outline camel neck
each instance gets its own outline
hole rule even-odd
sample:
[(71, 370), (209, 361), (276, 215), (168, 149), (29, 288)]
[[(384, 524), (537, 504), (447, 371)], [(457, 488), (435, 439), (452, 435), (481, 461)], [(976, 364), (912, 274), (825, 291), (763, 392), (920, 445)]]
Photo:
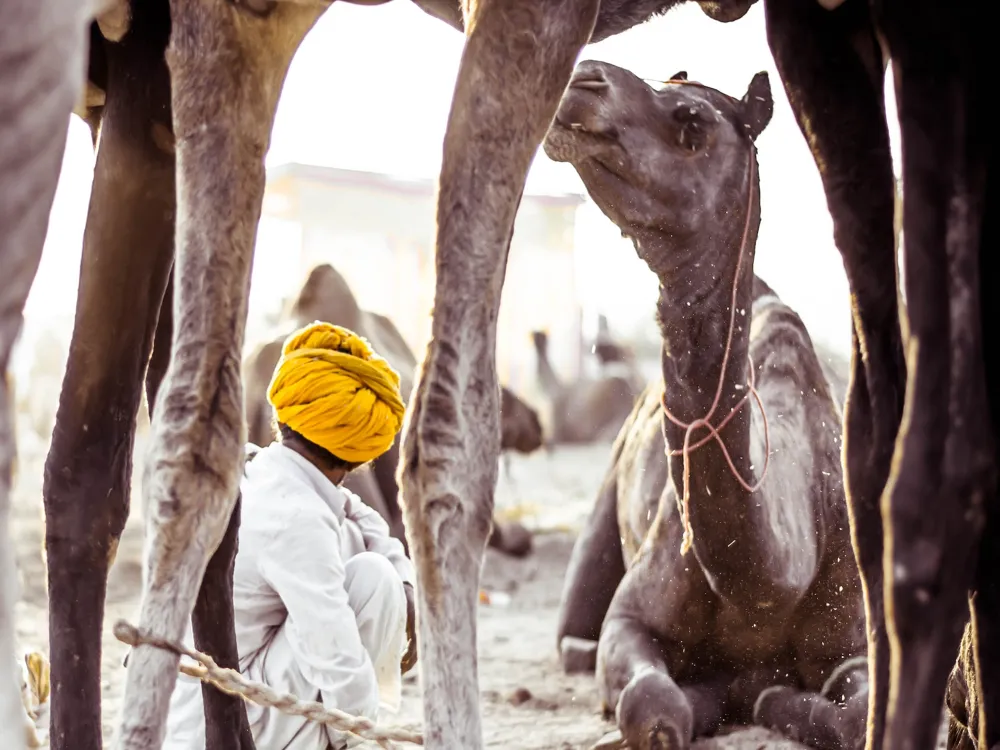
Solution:
[[(635, 241), (642, 257), (670, 258), (670, 267), (661, 269), (658, 320), (661, 332), (665, 408), (684, 425), (708, 415), (719, 392), (711, 423), (718, 426), (748, 392), (750, 329), (753, 299), (767, 289), (753, 274), (754, 249), (759, 221), (759, 203), (754, 199), (748, 224), (745, 208), (715, 224), (716, 237), (697, 236), (681, 244), (674, 238), (649, 236)], [(776, 605), (775, 592), (762, 575), (757, 587), (747, 571), (769, 569), (768, 521), (761, 507), (733, 473), (733, 467), (747, 484), (754, 484), (762, 469), (751, 458), (751, 401), (746, 402), (719, 432), (726, 451), (713, 439), (689, 452), (690, 490), (689, 514), (695, 554), (714, 588), (725, 597), (749, 598), (763, 606)], [(686, 429), (664, 416), (664, 432), (671, 451), (682, 448)], [(670, 469), (677, 496), (682, 496), (683, 456), (672, 455)], [(692, 434), (692, 446), (709, 434), (700, 428)], [(734, 281), (736, 314), (731, 317)], [(732, 336), (726, 353), (732, 319)]]

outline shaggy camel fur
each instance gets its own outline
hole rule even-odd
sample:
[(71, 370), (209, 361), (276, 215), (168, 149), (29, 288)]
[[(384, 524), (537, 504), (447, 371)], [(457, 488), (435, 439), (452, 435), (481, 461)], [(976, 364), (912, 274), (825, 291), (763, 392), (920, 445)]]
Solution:
[[(401, 390), (406, 401), (411, 393), (417, 360), (390, 318), (361, 309), (344, 277), (328, 264), (321, 264), (311, 270), (289, 310), (289, 331), (316, 320), (323, 320), (350, 328), (367, 338), (401, 375)], [(264, 447), (275, 439), (272, 410), (266, 399), (266, 392), (285, 339), (286, 334), (258, 346), (244, 362), (245, 404), (249, 442)], [(395, 477), (399, 456), (398, 443), (370, 465), (349, 474), (343, 484), (360, 496), (386, 519), (394, 536), (407, 546), (398, 499), (398, 488)], [(522, 453), (531, 453), (542, 445), (542, 429), (536, 412), (506, 387), (501, 388), (501, 450), (515, 450)], [(531, 533), (519, 524), (494, 521), (488, 545), (507, 554), (522, 556), (530, 551), (532, 543)]]
[[(992, 69), (991, 28), (970, 4), (938, 1), (765, 0), (769, 42), (797, 118), (818, 163), (852, 293), (855, 352), (845, 417), (845, 466), (853, 535), (866, 597), (872, 680), (869, 740), (872, 747), (932, 748), (945, 688), (973, 591), (980, 739), (991, 744), (1000, 739), (1000, 683), (991, 650), (1000, 609), (990, 584), (995, 566), (982, 540), (996, 517), (995, 376), (987, 380), (981, 328), (992, 304), (992, 254), (978, 252), (989, 236), (986, 176), (991, 161), (986, 112)], [(149, 369), (166, 374), (156, 400), (144, 493), (150, 539), (140, 624), (167, 638), (180, 638), (213, 553), (224, 572), (234, 550), (220, 542), (231, 528), (243, 445), (240, 362), (252, 247), (263, 191), (263, 162), (280, 88), (293, 53), (325, 6), (272, 0), (162, 0), (131, 5), (127, 30), (106, 24), (95, 48), (106, 57), (107, 88), (82, 272), (77, 334), (46, 482), (56, 747), (99, 748), (99, 637), (107, 566), (124, 522), (131, 437), (138, 392), (171, 259), (175, 265), (173, 346), (154, 349)], [(499, 446), (495, 327), (511, 226), (531, 160), (552, 119), (580, 48), (666, 11), (681, 0), (414, 0), (431, 14), (468, 31), (444, 143), (436, 222), (437, 290), (431, 336), (402, 440), (401, 486), (417, 577), (427, 746), (441, 748), (482, 746), (475, 650), (476, 580), (490, 525)], [(4, 104), (0, 121), (3, 289), (0, 354), (7, 357), (41, 247), (83, 42), (71, 0), (6, 0), (0, 34)], [(128, 671), (120, 746), (158, 748), (178, 658), (140, 647)], [(882, 90), (884, 67), (880, 38), (893, 59), (902, 137), (908, 356), (900, 332), (892, 220), (893, 182)], [(701, 0), (702, 10), (720, 21), (738, 20), (754, 0)], [(230, 715), (208, 714), (225, 738), (211, 747), (237, 747), (239, 705)], [(6, 488), (12, 454), (8, 406), (0, 404), (0, 455)], [(149, 225), (171, 225), (176, 177), (176, 249), (149, 243)], [(225, 574), (206, 579), (209, 601), (225, 602)], [(226, 627), (198, 625), (195, 631), (233, 641)]]
[[(863, 602), (850, 540), (839, 458), (841, 417), (803, 323), (752, 270), (761, 206), (755, 141), (770, 120), (773, 106), (767, 74), (757, 74), (740, 101), (701, 85), (674, 79), (658, 92), (625, 69), (588, 60), (577, 67), (544, 145), (548, 156), (574, 165), (594, 201), (628, 237), (660, 282), (657, 318), (661, 330), (663, 378), (649, 386), (621, 432), (593, 515), (577, 543), (566, 580), (559, 636), (599, 639), (597, 670), (603, 702), (631, 748), (687, 748), (693, 737), (715, 731), (721, 723), (757, 722), (826, 750), (854, 749), (863, 741), (868, 694)], [(682, 457), (687, 425), (714, 409), (718, 420), (732, 416), (715, 442), (703, 428), (692, 433), (688, 462)], [(684, 555), (681, 538), (690, 538), (694, 554)]]
[(612, 440), (631, 411), (642, 388), (636, 377), (612, 374), (603, 375), (595, 379), (585, 377), (569, 384), (564, 383), (555, 372), (548, 355), (548, 335), (542, 331), (534, 331), (532, 337), (536, 353), (537, 380), (548, 401), (547, 408), (549, 414), (547, 443), (551, 445), (585, 443), (597, 440)]

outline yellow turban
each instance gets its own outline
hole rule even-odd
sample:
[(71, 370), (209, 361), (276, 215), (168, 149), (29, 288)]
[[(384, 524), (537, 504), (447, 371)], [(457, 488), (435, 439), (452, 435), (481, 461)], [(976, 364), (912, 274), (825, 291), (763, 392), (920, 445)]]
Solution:
[(364, 463), (376, 458), (389, 449), (400, 429), (405, 408), (399, 391), (400, 377), (386, 360), (374, 353), (368, 342), (348, 329), (322, 322), (314, 322), (291, 335), (286, 341), (268, 390), (268, 400), (275, 410), (278, 421), (343, 460), (352, 463)]

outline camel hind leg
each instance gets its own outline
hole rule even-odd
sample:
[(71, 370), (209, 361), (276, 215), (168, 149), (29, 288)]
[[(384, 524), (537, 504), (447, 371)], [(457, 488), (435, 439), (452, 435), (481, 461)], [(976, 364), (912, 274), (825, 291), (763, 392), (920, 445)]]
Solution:
[(477, 581), (490, 524), (499, 452), (499, 386), (495, 364), (497, 314), (513, 224), (529, 165), (550, 124), (572, 72), (573, 62), (592, 32), (599, 0), (483, 0), (465, 3), (468, 32), (447, 127), (437, 201), (436, 260), (437, 277), (431, 340), (420, 368), (404, 431), (400, 480), (410, 548), (415, 556), (418, 582), (421, 678), (424, 694), (439, 699), (424, 701), (425, 741), (430, 749), (482, 747), (476, 656)]
[[(602, 625), (616, 590), (626, 572), (617, 512), (617, 461), (621, 451), (620, 440), (593, 509), (575, 544), (567, 567), (559, 613), (557, 639), (565, 671), (577, 671), (568, 652), (569, 644), (564, 647), (564, 640), (567, 636), (597, 643)], [(591, 665), (587, 671), (592, 671), (595, 665)]]
[[(183, 638), (209, 558), (222, 541), (236, 501), (244, 447), (241, 359), (252, 252), (264, 189), (264, 158), (280, 90), (293, 53), (323, 8), (281, 3), (257, 16), (217, 0), (174, 0), (170, 5), (172, 29), (166, 57), (171, 76), (178, 187), (173, 348), (170, 363), (155, 404), (144, 486), (147, 533), (146, 563), (139, 625), (169, 639)], [(134, 650), (128, 670), (118, 743), (122, 749), (159, 748), (162, 743), (169, 700), (177, 677), (178, 657), (142, 645)]]

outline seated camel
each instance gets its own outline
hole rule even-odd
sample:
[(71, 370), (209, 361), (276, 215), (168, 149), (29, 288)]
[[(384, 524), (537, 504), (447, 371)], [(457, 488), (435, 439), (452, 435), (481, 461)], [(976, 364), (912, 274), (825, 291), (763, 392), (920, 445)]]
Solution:
[[(312, 269), (286, 314), (288, 325), (288, 332), (258, 346), (244, 362), (245, 406), (249, 441), (262, 448), (275, 439), (271, 408), (266, 399), (267, 389), (287, 333), (316, 319), (343, 326), (362, 335), (400, 373), (402, 393), (406, 399), (412, 390), (417, 361), (398, 329), (389, 318), (360, 308), (352, 291), (343, 276), (329, 264), (321, 264)], [(392, 448), (369, 465), (350, 473), (343, 485), (356, 493), (385, 518), (394, 536), (407, 546), (395, 475), (399, 457), (399, 438)], [(530, 454), (542, 445), (542, 429), (536, 412), (504, 386), (501, 390), (501, 411), (502, 449)], [(489, 545), (505, 553), (516, 556), (526, 555), (531, 550), (531, 534), (517, 523), (495, 522)]]
[(633, 375), (605, 374), (597, 378), (584, 377), (572, 383), (564, 383), (555, 372), (548, 355), (548, 334), (543, 331), (533, 331), (532, 338), (536, 353), (538, 382), (548, 401), (549, 423), (547, 440), (549, 444), (576, 444), (613, 439), (633, 407), (642, 386)]
[(824, 750), (857, 748), (864, 744), (868, 689), (863, 598), (849, 531), (840, 460), (841, 414), (802, 320), (752, 271), (760, 211), (755, 140), (770, 120), (773, 104), (767, 73), (756, 74), (742, 100), (688, 80), (681, 72), (657, 91), (628, 71), (600, 62), (579, 63), (544, 145), (549, 157), (574, 165), (596, 204), (624, 232), (661, 283), (656, 316), (662, 338), (662, 379), (648, 386), (615, 441), (612, 461), (590, 519), (574, 548), (564, 589), (558, 631), (565, 667), (593, 654), (604, 708), (616, 717), (620, 733), (632, 750), (687, 749), (694, 737), (712, 733), (723, 724), (757, 723)]

